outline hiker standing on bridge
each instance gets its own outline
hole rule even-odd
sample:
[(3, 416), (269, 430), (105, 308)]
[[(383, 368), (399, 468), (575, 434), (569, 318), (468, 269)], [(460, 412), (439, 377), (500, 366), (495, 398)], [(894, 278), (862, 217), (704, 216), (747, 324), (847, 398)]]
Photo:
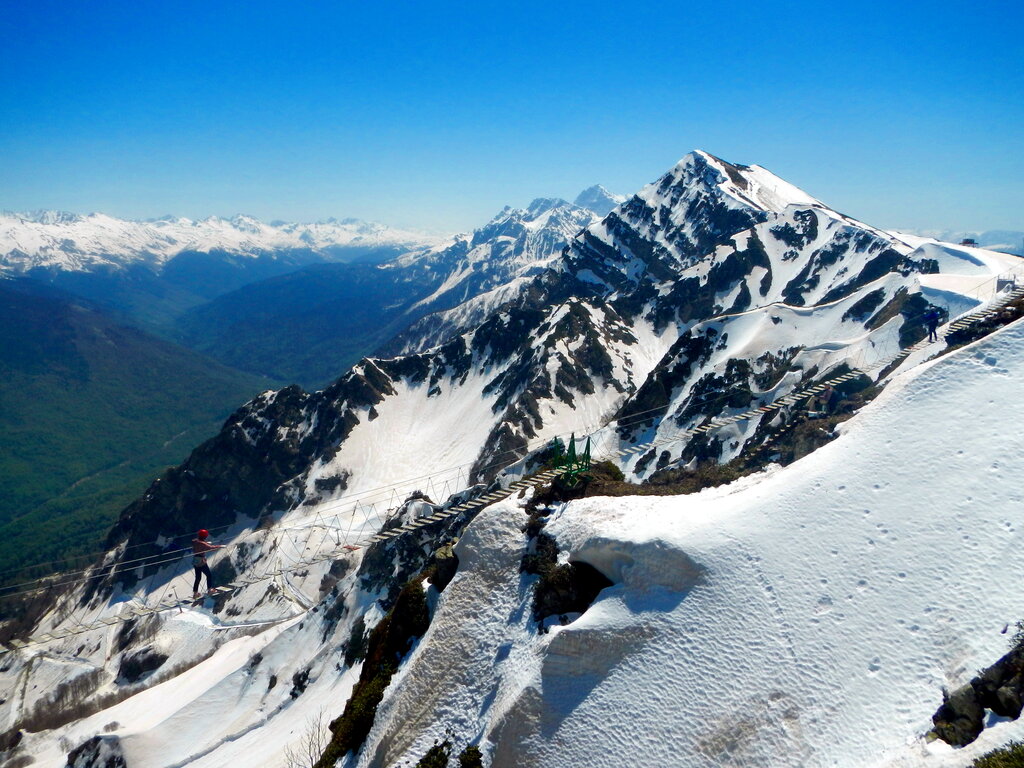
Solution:
[(816, 398), (818, 412), (823, 416), (829, 415), (833, 410), (837, 396), (835, 389), (830, 384), (825, 384), (823, 388)]
[(941, 317), (939, 309), (933, 306), (925, 313), (924, 318), (926, 322), (929, 334), (928, 339), (929, 342), (937, 341), (937, 327)]
[(200, 595), (199, 588), (202, 576), (206, 575), (207, 589), (211, 594), (213, 590), (212, 577), (210, 569), (206, 561), (205, 553), (221, 548), (225, 545), (212, 545), (205, 540), (209, 537), (209, 532), (205, 529), (200, 529), (197, 533), (197, 538), (192, 541), (193, 555), (193, 563), (195, 574), (193, 593), (193, 598), (198, 599)]

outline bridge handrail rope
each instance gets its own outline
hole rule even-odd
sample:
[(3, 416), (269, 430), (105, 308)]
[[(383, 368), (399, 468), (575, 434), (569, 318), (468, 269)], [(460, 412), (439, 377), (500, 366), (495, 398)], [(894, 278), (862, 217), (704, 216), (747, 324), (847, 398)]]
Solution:
[[(302, 552), (293, 544), (300, 557), (284, 568), (277, 568), (270, 577), (291, 573), (329, 559), (470, 510), (486, 506), (521, 490), (550, 480), (566, 471), (568, 467), (561, 467), (512, 481), (507, 488), (486, 492), (408, 523), (397, 529), (381, 530), (354, 543), (349, 543), (354, 517), (350, 518), (343, 542), (325, 553), (320, 551), (331, 529), (340, 532), (341, 526), (328, 526), (323, 519), (324, 509), (318, 509), (315, 518), (321, 522), (312, 526), (295, 527), (291, 530), (308, 530), (313, 527), (324, 527), (324, 533), (313, 557), (307, 560), (301, 557), (308, 547), (308, 540)], [(827, 386), (834, 386), (890, 365), (935, 342), (923, 340), (905, 349), (877, 360), (869, 366), (854, 368), (846, 373), (786, 395), (741, 413), (716, 418), (701, 425), (684, 429), (676, 434), (605, 453), (606, 458), (623, 457), (659, 446), (688, 439), (698, 434), (727, 427), (740, 421), (748, 420), (816, 396)], [(129, 614), (103, 618), (87, 624), (78, 624), (69, 629), (59, 629), (25, 641), (11, 640), (14, 650), (109, 626), (118, 622), (182, 606), (187, 600), (163, 599), (166, 587), (155, 607), (134, 608)], [(1009, 302), (1024, 296), (1024, 287), (1014, 287), (947, 323), (948, 330), (955, 332), (994, 315)], [(214, 589), (215, 594), (225, 594), (266, 579), (273, 562), (269, 561), (261, 576), (240, 578), (228, 585)], [(635, 423), (642, 414), (664, 410), (658, 407), (623, 420), (610, 422), (585, 437), (589, 438), (615, 424), (618, 429), (630, 422)], [(342, 506), (353, 505), (353, 510), (362, 509), (365, 517), (364, 524), (370, 523), (369, 510), (376, 512), (375, 505), (346, 500)], [(180, 559), (177, 555), (144, 564), (154, 566)], [(522, 456), (509, 467), (521, 464), (524, 472), (526, 464)], [(119, 564), (115, 563), (111, 570), (99, 575), (109, 576)], [(0, 655), (12, 649), (0, 646)], [(383, 519), (385, 524), (394, 517), (389, 515)], [(532, 442), (549, 443), (550, 438)], [(339, 523), (340, 512), (332, 518)], [(437, 473), (417, 479), (437, 477)], [(279, 546), (278, 550), (283, 558), (284, 553)]]

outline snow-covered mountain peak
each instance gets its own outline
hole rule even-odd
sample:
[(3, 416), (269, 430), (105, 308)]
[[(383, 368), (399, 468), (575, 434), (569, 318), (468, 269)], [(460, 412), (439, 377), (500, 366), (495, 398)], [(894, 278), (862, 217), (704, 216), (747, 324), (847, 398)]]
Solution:
[(252, 216), (241, 214), (236, 214), (230, 218), (230, 224), (238, 230), (247, 232), (253, 234), (257, 234), (263, 231), (264, 225)]
[(603, 185), (597, 184), (584, 190), (576, 197), (574, 204), (580, 207), (586, 208), (603, 217), (620, 204), (626, 200), (625, 196), (612, 194)]
[(3, 211), (0, 216), (30, 223), (43, 224), (61, 224), (79, 221), (85, 218), (81, 215), (65, 211), (51, 210), (37, 210), (27, 212)]
[(749, 166), (731, 163), (702, 150), (694, 150), (682, 158), (673, 169), (656, 181), (646, 186), (638, 195), (649, 203), (661, 200), (669, 193), (677, 204), (679, 192), (685, 190), (692, 199), (702, 195), (712, 195), (728, 200), (732, 207), (745, 207), (761, 211), (782, 212), (788, 205), (822, 205), (817, 199), (762, 167), (755, 165)]

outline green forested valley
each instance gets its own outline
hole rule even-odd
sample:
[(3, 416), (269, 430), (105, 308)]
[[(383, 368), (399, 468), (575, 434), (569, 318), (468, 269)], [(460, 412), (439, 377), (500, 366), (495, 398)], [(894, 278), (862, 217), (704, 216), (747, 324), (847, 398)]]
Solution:
[(230, 413), (258, 391), (274, 386), (274, 382), (228, 368), (207, 358), (123, 324), (92, 304), (28, 280), (0, 280), (0, 572), (0, 582), (7, 582), (25, 565), (64, 559), (96, 550), (119, 511), (142, 491), (164, 467), (181, 462), (193, 447), (215, 433)]

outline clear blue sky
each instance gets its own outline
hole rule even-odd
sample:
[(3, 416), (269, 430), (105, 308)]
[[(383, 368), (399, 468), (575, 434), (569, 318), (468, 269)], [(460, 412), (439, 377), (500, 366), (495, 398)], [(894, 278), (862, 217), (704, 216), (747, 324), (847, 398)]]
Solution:
[(735, 162), (761, 164), (842, 211), (881, 226), (1024, 229), (1024, 3), (1014, 2), (791, 3), (649, 2), (296, 2), (5, 0), (0, 18), (0, 209), (52, 208), (142, 218), (170, 213), (195, 217), (246, 212), (265, 219), (311, 220), (328, 216), (352, 216), (440, 230), (466, 229), (481, 224), (505, 204), (522, 205), (537, 195), (570, 197), (594, 182), (627, 194), (662, 174), (690, 149), (701, 148)]

